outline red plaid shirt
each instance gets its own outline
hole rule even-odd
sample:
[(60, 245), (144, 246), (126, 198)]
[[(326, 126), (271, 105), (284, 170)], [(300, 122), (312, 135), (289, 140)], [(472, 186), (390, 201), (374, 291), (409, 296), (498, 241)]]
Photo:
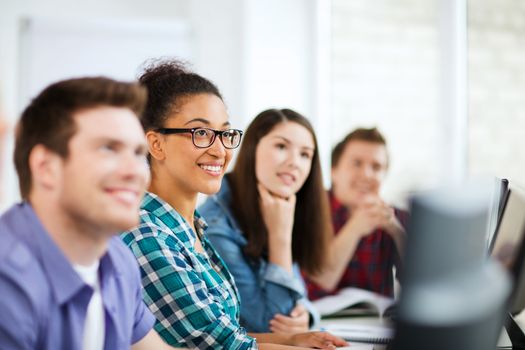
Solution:
[[(372, 233), (362, 238), (359, 242), (353, 257), (343, 274), (336, 288), (332, 291), (328, 291), (319, 286), (306, 278), (309, 297), (312, 301), (325, 296), (335, 294), (341, 289), (345, 287), (356, 287), (372, 291), (386, 296), (393, 297), (394, 292), (393, 288), (394, 284), (394, 280), (392, 270), (394, 265), (399, 271), (400, 263), (400, 258), (394, 241), (390, 235), (382, 229), (378, 228)], [(344, 206), (334, 197), (332, 192), (328, 191), (331, 208), (334, 231), (337, 234), (350, 217), (349, 209)], [(404, 211), (394, 208), (396, 217), (405, 229), (408, 221), (408, 213)]]

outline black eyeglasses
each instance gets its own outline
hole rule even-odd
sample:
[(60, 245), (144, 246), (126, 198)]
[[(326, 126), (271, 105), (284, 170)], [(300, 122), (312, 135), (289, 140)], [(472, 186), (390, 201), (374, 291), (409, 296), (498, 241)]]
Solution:
[(243, 132), (237, 129), (218, 130), (207, 128), (160, 128), (155, 131), (167, 135), (169, 134), (192, 133), (192, 143), (198, 148), (208, 148), (213, 144), (217, 135), (218, 135), (224, 147), (228, 149), (234, 149), (238, 147), (240, 143)]

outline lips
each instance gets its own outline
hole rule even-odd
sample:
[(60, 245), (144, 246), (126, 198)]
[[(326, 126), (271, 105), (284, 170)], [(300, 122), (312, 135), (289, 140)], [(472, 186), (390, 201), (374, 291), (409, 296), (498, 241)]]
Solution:
[(367, 184), (359, 183), (361, 184), (355, 184), (351, 185), (351, 188), (356, 191), (364, 194), (372, 192), (374, 188), (374, 186)]
[(122, 203), (130, 206), (135, 205), (140, 202), (140, 200), (139, 196), (140, 192), (138, 191), (133, 190), (129, 189), (108, 189), (107, 192), (109, 193), (115, 198)]
[(294, 174), (286, 173), (277, 173), (278, 176), (284, 184), (289, 186), (294, 184), (296, 181), (296, 176), (292, 175)]
[(205, 171), (207, 173), (216, 176), (222, 174), (222, 173), (224, 166), (220, 164), (199, 164), (199, 167)]

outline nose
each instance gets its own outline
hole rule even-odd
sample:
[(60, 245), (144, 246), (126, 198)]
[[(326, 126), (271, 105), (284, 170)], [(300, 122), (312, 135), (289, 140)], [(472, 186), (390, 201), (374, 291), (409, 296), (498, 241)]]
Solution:
[(225, 157), (227, 151), (223, 144), (222, 143), (219, 136), (216, 136), (212, 144), (208, 149), (208, 153), (218, 158), (220, 158)]
[(365, 165), (362, 168), (362, 174), (367, 178), (372, 178), (374, 175), (374, 171), (372, 167), (373, 166)]
[(133, 180), (141, 183), (145, 183), (149, 182), (150, 174), (146, 159), (145, 157), (139, 156), (133, 151), (125, 153), (122, 158), (120, 165), (121, 172), (125, 178), (129, 180)]
[(300, 153), (300, 152), (294, 150), (290, 150), (288, 154), (287, 161), (289, 167), (294, 169), (299, 167)]

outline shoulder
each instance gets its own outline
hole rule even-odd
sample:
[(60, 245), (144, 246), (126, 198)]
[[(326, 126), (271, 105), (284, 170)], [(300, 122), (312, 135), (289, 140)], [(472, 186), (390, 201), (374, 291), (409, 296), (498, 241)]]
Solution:
[(22, 226), (13, 221), (12, 211), (10, 210), (0, 217), (0, 232), (2, 243), (0, 246), (0, 274), (7, 275), (12, 275), (14, 279), (24, 281), (24, 278), (28, 275), (40, 276), (45, 277), (45, 274), (35, 254), (32, 250), (22, 238), (22, 233), (20, 228)]
[[(206, 221), (208, 225), (206, 233), (211, 238), (218, 236), (225, 238), (229, 238), (234, 240), (241, 244), (246, 243), (242, 232), (236, 219), (235, 218), (231, 209), (231, 201), (229, 193), (229, 187), (221, 188), (221, 192), (215, 195), (208, 197), (204, 203), (198, 208), (199, 212)], [(223, 186), (227, 182), (223, 181)]]
[(216, 225), (225, 226), (233, 226), (230, 218), (231, 214), (229, 203), (224, 202), (220, 198), (214, 195), (207, 198), (205, 202), (200, 206), (199, 205), (198, 211), (200, 214), (206, 221), (208, 225), (212, 230), (218, 226)]
[(148, 210), (147, 208), (142, 208), (139, 213), (140, 221), (137, 226), (120, 234), (121, 238), (127, 246), (143, 240), (147, 240), (152, 238), (157, 239), (166, 239), (167, 236), (172, 236), (176, 239), (176, 234), (179, 230), (181, 222), (178, 218), (170, 213), (170, 215), (159, 216), (157, 212)]
[(199, 211), (208, 222), (213, 219), (214, 220), (220, 217), (229, 216), (231, 215), (231, 199), (232, 195), (230, 186), (226, 178), (222, 181), (220, 191), (213, 195), (209, 196), (203, 204), (199, 207)]
[(2, 237), (2, 244), (0, 248), (0, 274), (7, 276), (12, 276), (13, 279), (22, 282), (29, 275), (44, 275), (44, 273), (40, 266), (40, 264), (33, 253), (25, 243), (18, 238), (15, 231), (7, 230), (0, 225), (0, 234)]
[(137, 267), (137, 263), (136, 259), (130, 249), (127, 248), (122, 240), (118, 237), (114, 237), (109, 241), (108, 252), (112, 259), (115, 266), (119, 271), (124, 273), (133, 275), (138, 272)]
[(0, 307), (5, 315), (12, 312), (16, 314), (16, 320), (22, 322), (26, 321), (32, 323), (45, 314), (52, 297), (50, 284), (40, 262), (28, 246), (20, 239), (16, 228), (8, 226), (3, 216), (0, 220), (0, 232), (2, 243), (0, 246), (0, 290), (2, 290), (2, 296), (0, 299)]

